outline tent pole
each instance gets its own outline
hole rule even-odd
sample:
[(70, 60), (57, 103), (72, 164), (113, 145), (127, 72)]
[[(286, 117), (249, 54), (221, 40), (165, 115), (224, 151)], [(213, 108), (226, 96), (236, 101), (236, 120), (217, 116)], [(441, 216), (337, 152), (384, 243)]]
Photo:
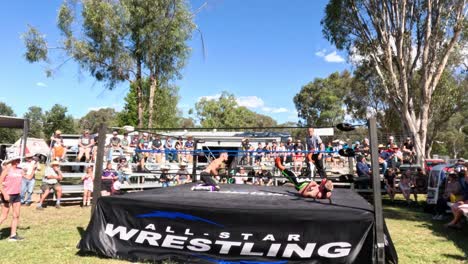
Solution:
[(376, 263), (381, 264), (385, 262), (384, 240), (383, 221), (382, 205), (381, 192), (381, 186), (379, 169), (378, 154), (378, 146), (377, 131), (376, 120), (374, 116), (368, 120), (368, 124), (370, 143), (371, 147), (372, 167), (372, 173), (373, 193), (375, 225), (375, 235), (377, 244), (377, 248)]
[(27, 144), (27, 139), (29, 132), (29, 119), (24, 119), (23, 132), (22, 145), (20, 151), (20, 156), (22, 159), (25, 155)]

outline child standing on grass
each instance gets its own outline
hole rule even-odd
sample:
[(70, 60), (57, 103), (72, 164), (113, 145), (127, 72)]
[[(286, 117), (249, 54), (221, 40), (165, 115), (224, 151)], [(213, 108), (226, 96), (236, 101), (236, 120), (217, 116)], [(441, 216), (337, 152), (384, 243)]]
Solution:
[(82, 176), (83, 186), (84, 190), (83, 195), (83, 207), (90, 206), (91, 195), (93, 191), (93, 183), (94, 177), (93, 172), (93, 168), (92, 166), (88, 166), (86, 170), (86, 174)]

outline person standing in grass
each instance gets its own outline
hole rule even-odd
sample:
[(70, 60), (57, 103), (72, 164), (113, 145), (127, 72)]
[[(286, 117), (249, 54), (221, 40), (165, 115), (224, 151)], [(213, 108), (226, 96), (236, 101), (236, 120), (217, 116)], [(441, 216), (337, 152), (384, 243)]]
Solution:
[(86, 171), (85, 175), (82, 176), (83, 186), (84, 191), (83, 194), (83, 207), (90, 206), (91, 194), (92, 196), (93, 188), (93, 182), (94, 178), (93, 171), (93, 166), (88, 166), (86, 170)]
[(3, 163), (3, 169), (0, 175), (0, 198), (3, 206), (0, 218), (0, 225), (8, 218), (9, 211), (12, 207), (13, 217), (11, 224), (11, 230), (10, 234), (9, 241), (18, 241), (24, 238), (19, 237), (16, 232), (20, 217), (21, 199), (20, 193), (21, 191), (22, 180), (25, 176), (23, 169), (19, 168), (18, 165), (20, 161), (20, 157), (8, 160)]

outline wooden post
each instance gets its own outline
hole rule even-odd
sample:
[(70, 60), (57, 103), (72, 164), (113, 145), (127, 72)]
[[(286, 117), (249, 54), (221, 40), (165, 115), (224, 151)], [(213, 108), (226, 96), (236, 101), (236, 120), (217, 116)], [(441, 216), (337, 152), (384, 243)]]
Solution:
[(381, 187), (378, 157), (378, 147), (377, 130), (376, 121), (375, 117), (371, 117), (368, 121), (369, 136), (371, 149), (372, 165), (372, 175), (373, 191), (374, 205), (375, 227), (375, 235), (377, 244), (376, 251), (376, 263), (381, 264), (385, 263), (385, 252), (384, 247), (385, 247), (383, 227), (383, 214), (382, 210)]
[(29, 132), (29, 119), (24, 119), (23, 131), (22, 144), (20, 144), (20, 148), (19, 153), (20, 157), (23, 159), (26, 154), (25, 151), (26, 153), (27, 144), (27, 140)]
[(104, 123), (101, 123), (98, 134), (98, 145), (95, 164), (94, 177), (94, 181), (93, 183), (94, 187), (93, 191), (92, 208), (92, 214), (93, 214), (96, 208), (97, 201), (98, 199), (101, 195), (101, 180), (103, 168), (104, 156), (104, 150), (105, 146), (106, 136), (107, 129)]

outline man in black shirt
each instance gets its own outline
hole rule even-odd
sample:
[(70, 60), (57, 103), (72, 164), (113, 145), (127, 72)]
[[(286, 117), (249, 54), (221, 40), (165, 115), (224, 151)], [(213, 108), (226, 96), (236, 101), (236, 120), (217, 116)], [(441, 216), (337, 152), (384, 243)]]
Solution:
[(153, 139), (152, 141), (152, 145), (153, 155), (156, 162), (157, 163), (161, 163), (162, 159), (162, 152), (164, 148), (162, 142), (160, 138), (160, 135), (156, 135)]
[(407, 163), (412, 164), (414, 159), (414, 153), (415, 155), (414, 149), (414, 145), (410, 137), (407, 137), (405, 142), (404, 143), (402, 148), (403, 156), (404, 163)]

